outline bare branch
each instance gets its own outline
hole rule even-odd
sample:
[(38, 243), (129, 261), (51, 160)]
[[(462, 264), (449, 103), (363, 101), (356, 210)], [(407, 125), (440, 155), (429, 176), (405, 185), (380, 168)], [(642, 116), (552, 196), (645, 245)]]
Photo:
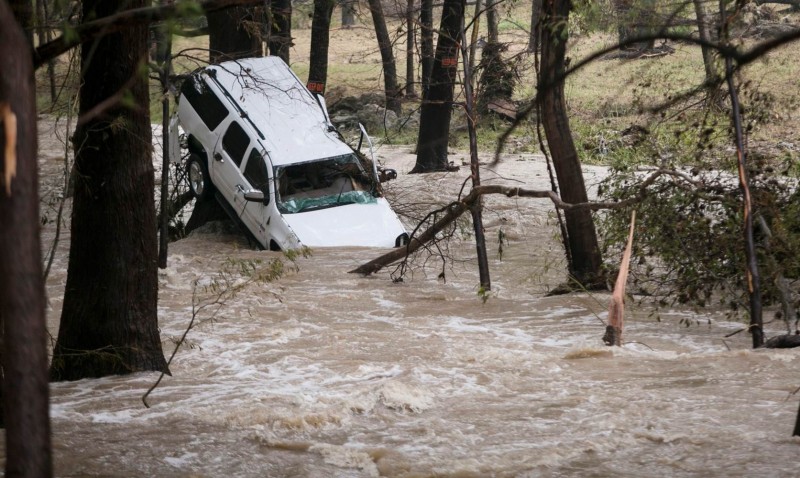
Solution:
[[(186, 3), (179, 3), (125, 10), (112, 15), (71, 27), (59, 37), (36, 48), (34, 55), (34, 68), (38, 68), (47, 62), (74, 47), (98, 37), (137, 25), (146, 24), (167, 19), (186, 16), (187, 12)], [(260, 5), (264, 0), (207, 0), (196, 4), (199, 9), (205, 12), (211, 12), (237, 6)]]

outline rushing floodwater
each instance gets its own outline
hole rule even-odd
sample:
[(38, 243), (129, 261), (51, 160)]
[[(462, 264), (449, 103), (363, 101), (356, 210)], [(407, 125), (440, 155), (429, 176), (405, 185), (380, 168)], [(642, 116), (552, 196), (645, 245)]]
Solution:
[[(800, 440), (791, 437), (798, 397), (786, 398), (800, 383), (797, 350), (750, 351), (747, 335), (724, 336), (742, 327), (716, 315), (677, 310), (662, 315), (660, 322), (648, 317), (648, 310), (629, 308), (623, 348), (609, 348), (602, 345), (608, 294), (545, 297), (543, 292), (563, 279), (563, 263), (546, 203), (489, 198), (486, 218), (494, 290), (485, 304), (478, 296), (472, 241), (453, 242), (449, 252), (457, 261), (446, 266), (445, 281), (437, 278), (442, 266), (431, 258), (427, 268), (415, 268), (404, 283), (392, 283), (387, 273), (365, 279), (346, 272), (380, 252), (366, 249), (317, 250), (277, 283), (250, 286), (225, 304), (212, 320), (197, 325), (171, 365), (172, 374), (150, 396), (147, 410), (140, 397), (158, 376), (148, 373), (51, 385), (55, 469), (58, 476), (457, 477), (620, 476), (798, 476)], [(191, 319), (193, 281), (208, 282), (227, 259), (272, 259), (281, 254), (251, 251), (240, 237), (212, 227), (170, 245), (169, 267), (160, 273), (159, 321), (167, 355)], [(468, 172), (426, 177), (405, 175), (414, 159), (403, 150), (385, 150), (380, 155), (402, 174), (392, 186), (399, 201), (420, 202), (450, 198)], [(546, 187), (544, 164), (531, 157), (511, 157), (499, 166), (496, 176), (484, 171), (484, 181), (522, 181), (530, 187)], [(51, 329), (57, 328), (65, 277), (68, 238), (64, 238), (48, 283)], [(497, 251), (498, 229), (508, 238), (501, 261)], [(767, 335), (783, 331), (777, 324)], [(697, 321), (687, 328), (681, 319)], [(586, 169), (589, 179), (599, 171)]]

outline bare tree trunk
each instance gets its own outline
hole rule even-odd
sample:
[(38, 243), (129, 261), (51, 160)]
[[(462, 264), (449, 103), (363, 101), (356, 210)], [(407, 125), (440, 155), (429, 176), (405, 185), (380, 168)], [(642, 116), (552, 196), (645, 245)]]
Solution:
[(429, 88), (423, 99), (421, 110), (416, 163), (410, 173), (423, 173), (449, 170), (447, 155), (450, 123), (454, 94), (454, 85), (456, 80), (459, 52), (458, 41), (462, 27), (465, 4), (465, 0), (445, 0), (433, 68), (431, 75)]
[[(164, 270), (167, 266), (169, 235), (169, 223), (170, 217), (168, 213), (169, 199), (169, 177), (170, 159), (169, 154), (170, 150), (169, 146), (170, 97), (169, 92), (172, 61), (171, 51), (172, 45), (172, 39), (169, 27), (165, 22), (159, 29), (159, 41), (157, 45), (157, 53), (156, 60), (160, 68), (159, 75), (160, 85), (162, 89), (162, 171), (160, 196), (161, 200), (160, 209), (158, 263), (159, 267)], [(164, 3), (170, 0), (160, 0)]]
[(385, 90), (386, 108), (400, 114), (401, 108), (399, 97), (400, 93), (397, 82), (396, 65), (391, 41), (386, 24), (381, 4), (381, 0), (368, 0), (381, 55), (382, 59)]
[(800, 436), (800, 407), (799, 407), (793, 432), (792, 436)]
[(414, 6), (414, 0), (407, 0), (406, 17), (406, 72), (405, 97), (414, 98), (417, 96), (415, 89), (415, 72), (414, 51), (415, 43)]
[(538, 51), (539, 47), (539, 39), (540, 25), (542, 10), (542, 0), (532, 0), (532, 7), (530, 27), (528, 48), (526, 49), (530, 52)]
[(355, 14), (356, 10), (355, 6), (358, 0), (340, 0), (341, 10), (341, 24), (343, 28), (349, 28), (355, 25)]
[(481, 13), (482, 15), (483, 4), (482, 0), (475, 0), (475, 6), (471, 29), (468, 60), (467, 64), (470, 72), (474, 72), (475, 70), (477, 44), (479, 39), (480, 21)]
[(238, 6), (227, 9), (210, 12), (206, 14), (209, 30), (209, 63), (219, 63), (223, 61), (243, 58), (263, 56), (262, 42), (256, 28), (258, 24), (255, 20), (255, 7), (246, 7)]
[(34, 76), (32, 62), (32, 45), (16, 21), (7, 2), (0, 2), (0, 54), (4, 66), (0, 71), (0, 226), (0, 324), (2, 328), (2, 396), (6, 432), (5, 477), (52, 477), (52, 471), (47, 364), (47, 334), (45, 314), (45, 296), (39, 232), (39, 209), (37, 173), (37, 142)]
[[(568, 203), (582, 203), (587, 201), (588, 197), (577, 152), (572, 138), (564, 96), (564, 66), (567, 38), (567, 27), (570, 4), (569, 0), (545, 0), (543, 9), (542, 48), (542, 66), (538, 88), (542, 93), (542, 112), (544, 129), (556, 172), (557, 179), (563, 200)], [(605, 279), (601, 269), (602, 261), (593, 219), (590, 210), (566, 210), (565, 215), (570, 258), (569, 273), (579, 283), (588, 288), (606, 288)]]
[[(461, 37), (461, 46), (464, 74), (465, 103), (470, 149), (470, 164), (472, 188), (480, 187), (480, 175), (476, 127), (477, 119), (477, 113), (474, 100), (472, 84), (472, 71), (466, 48), (466, 35), (462, 28)], [(476, 255), (478, 262), (480, 286), (483, 293), (491, 290), (491, 281), (482, 216), (482, 197), (478, 196), (470, 208), (476, 243)]]
[(499, 42), (499, 33), (498, 4), (498, 0), (487, 0), (487, 31), (488, 35), (487, 42), (492, 44)]
[[(709, 17), (706, 13), (703, 3), (704, 0), (693, 0), (698, 26), (699, 39), (706, 43), (711, 41), (711, 36), (709, 26)], [(707, 84), (711, 85), (715, 83), (720, 79), (716, 69), (712, 50), (705, 45), (701, 45), (701, 49), (705, 71), (705, 79)]]
[(272, 19), (271, 33), (268, 39), (268, 46), (270, 54), (274, 56), (279, 56), (287, 65), (290, 64), (290, 49), (293, 45), (291, 33), (291, 25), (292, 7), (291, 0), (271, 0), (270, 6)]
[(433, 0), (421, 0), (420, 7), (420, 26), (421, 38), (420, 45), (421, 67), (421, 75), (422, 93), (423, 99), (427, 94), (430, 83), (430, 79), (434, 61), (433, 32)]
[[(46, 6), (46, 0), (36, 0), (35, 3), (36, 7), (37, 29), (37, 38), (39, 46), (51, 41), (50, 29), (48, 25), (48, 10)], [(47, 67), (51, 104), (55, 103), (57, 94), (56, 91), (54, 67), (54, 60), (49, 60)]]
[(329, 45), (329, 35), (331, 19), (335, 3), (334, 0), (314, 0), (314, 7), (311, 31), (309, 72), (308, 76), (307, 85), (308, 89), (312, 92), (324, 95), (326, 87), (328, 63)]
[[(80, 95), (80, 115), (84, 115), (100, 103), (124, 90), (134, 106), (112, 105), (104, 113), (87, 119), (76, 130), (73, 141), (76, 146), (75, 164), (78, 174), (74, 193), (69, 263), (60, 328), (51, 366), (51, 377), (55, 380), (71, 380), (140, 371), (163, 371), (167, 369), (159, 337), (157, 311), (157, 251), (154, 197), (154, 174), (151, 156), (151, 131), (149, 117), (148, 79), (143, 69), (147, 61), (148, 28), (139, 26), (99, 38), (81, 49), (82, 69)], [(116, 13), (119, 4), (102, 0), (83, 0), (84, 17), (102, 17)], [(130, 7), (142, 7), (147, 0), (131, 0)]]

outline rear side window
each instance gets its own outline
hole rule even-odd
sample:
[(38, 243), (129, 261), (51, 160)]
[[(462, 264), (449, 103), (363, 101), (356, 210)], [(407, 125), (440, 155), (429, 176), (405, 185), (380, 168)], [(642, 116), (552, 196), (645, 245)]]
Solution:
[(183, 96), (193, 107), (202, 121), (210, 130), (214, 130), (226, 117), (229, 113), (227, 109), (217, 96), (211, 91), (203, 80), (197, 76), (192, 76), (182, 83), (181, 92)]
[(253, 149), (249, 157), (245, 167), (244, 176), (251, 186), (252, 188), (260, 190), (264, 192), (265, 198), (269, 199), (268, 178), (268, 173), (265, 161), (259, 152), (255, 149)]
[(223, 147), (237, 166), (240, 166), (241, 164), (250, 141), (249, 136), (238, 123), (234, 121), (231, 124), (223, 137), (222, 143)]

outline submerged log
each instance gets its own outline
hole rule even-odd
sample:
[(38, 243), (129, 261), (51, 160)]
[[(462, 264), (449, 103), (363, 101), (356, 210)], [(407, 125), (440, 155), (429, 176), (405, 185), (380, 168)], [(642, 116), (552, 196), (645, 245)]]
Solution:
[(764, 345), (765, 348), (791, 348), (800, 347), (800, 335), (790, 335), (782, 335), (770, 338)]

